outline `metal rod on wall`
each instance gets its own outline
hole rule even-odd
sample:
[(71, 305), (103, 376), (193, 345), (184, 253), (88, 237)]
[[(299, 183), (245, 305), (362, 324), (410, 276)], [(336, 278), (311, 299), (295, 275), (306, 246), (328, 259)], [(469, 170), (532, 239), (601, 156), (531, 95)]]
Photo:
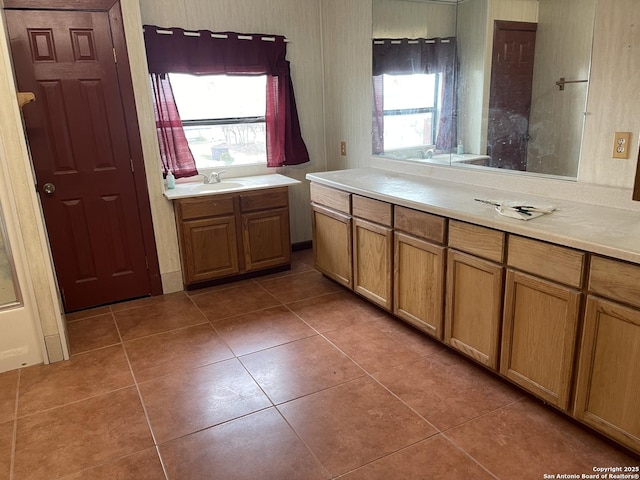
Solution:
[(565, 77), (561, 77), (556, 83), (556, 84), (559, 88), (560, 91), (563, 91), (565, 88), (565, 84), (572, 83), (585, 83), (589, 81), (587, 80), (566, 80)]

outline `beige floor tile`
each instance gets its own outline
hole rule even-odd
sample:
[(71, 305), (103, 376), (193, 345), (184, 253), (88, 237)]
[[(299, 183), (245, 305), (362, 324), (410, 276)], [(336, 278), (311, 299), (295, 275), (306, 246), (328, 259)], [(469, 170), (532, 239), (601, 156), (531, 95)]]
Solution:
[(116, 344), (121, 343), (120, 337), (118, 333), (113, 315), (111, 313), (76, 321), (68, 324), (67, 329), (72, 355)]
[(194, 296), (193, 300), (210, 321), (214, 321), (272, 307), (280, 304), (280, 302), (254, 282), (250, 284), (223, 290), (217, 290), (201, 295)]
[(370, 324), (375, 327), (414, 350), (422, 356), (426, 356), (446, 350), (446, 348), (443, 343), (420, 331), (411, 325), (396, 317), (387, 314), (373, 319)]
[(0, 480), (10, 480), (10, 471), (13, 440), (14, 426), (14, 421), (0, 423)]
[(137, 382), (141, 382), (195, 368), (235, 357), (233, 353), (214, 330), (210, 323), (206, 323), (125, 342), (125, 348)]
[[(116, 322), (123, 340), (129, 340), (172, 330), (205, 323), (206, 319), (200, 311), (186, 295), (164, 297), (162, 300), (158, 299), (148, 305), (114, 312)], [(155, 299), (160, 297), (151, 297)]]
[(346, 291), (342, 291), (292, 303), (286, 305), (316, 330), (322, 333), (364, 322), (370, 322), (375, 318), (386, 315), (384, 311), (365, 301), (353, 293)]
[(317, 271), (311, 271), (303, 273), (297, 274), (274, 279), (260, 280), (256, 281), (276, 298), (283, 303), (290, 303), (334, 292), (340, 291), (342, 287), (334, 282), (324, 277)]
[(18, 415), (22, 416), (85, 399), (129, 386), (134, 384), (122, 345), (118, 345), (73, 356), (69, 361), (59, 362), (48, 365), (42, 365), (25, 368), (21, 373), (18, 409)]
[(234, 359), (139, 384), (142, 397), (154, 435), (158, 444), (189, 434), (271, 406), (271, 403), (238, 360)]
[(405, 363), (413, 362), (421, 358), (421, 355), (407, 345), (369, 324), (361, 323), (342, 329), (329, 331), (325, 334), (327, 338), (350, 357), (354, 361), (368, 372), (372, 373)]
[(113, 461), (128, 454), (152, 447), (153, 444), (144, 413), (135, 388), (131, 387), (37, 414), (18, 419), (15, 461), (15, 480), (49, 480), (58, 478)]
[(187, 479), (192, 480), (227, 479), (232, 480), (317, 480), (330, 478), (278, 413), (273, 409), (268, 409), (216, 427), (211, 428), (171, 442), (160, 447), (161, 454), (166, 465), (169, 480)]
[(16, 401), (18, 386), (19, 370), (14, 370), (0, 374), (0, 424), (15, 419)]
[(439, 435), (427, 439), (400, 451), (369, 464), (341, 478), (341, 480), (380, 480), (403, 479), (446, 480), (490, 480), (495, 478), (456, 446), (443, 437)]
[(638, 465), (638, 460), (628, 456), (555, 413), (531, 400), (525, 399), (448, 431), (445, 435), (462, 448), (494, 474), (503, 479), (540, 480), (545, 474), (593, 474), (593, 466), (617, 466)]
[(452, 353), (442, 352), (420, 360), (376, 373), (374, 377), (440, 430), (445, 430), (504, 406), (523, 397), (522, 393), (515, 388), (489, 374), (489, 373)]
[(180, 291), (178, 292), (156, 296), (149, 296), (133, 300), (117, 303), (110, 306), (111, 312), (120, 312), (131, 309), (150, 306), (152, 305), (165, 303), (166, 301), (170, 301), (182, 299), (186, 296), (186, 292)]
[(316, 335), (315, 331), (284, 306), (275, 307), (235, 317), (212, 322), (214, 327), (236, 355), (240, 356), (276, 346), (307, 337)]
[(65, 314), (65, 319), (67, 323), (107, 314), (111, 313), (111, 306), (101, 306), (103, 307), (98, 307), (84, 310), (76, 312)]
[(435, 429), (423, 420), (381, 386), (369, 378), (360, 378), (330, 389), (283, 404), (277, 407), (310, 449), (332, 475), (342, 474), (424, 439), (436, 433)]
[(83, 471), (73, 475), (65, 477), (61, 480), (165, 480), (165, 476), (156, 448), (150, 448), (119, 459), (104, 465)]
[(252, 376), (274, 403), (281, 403), (334, 386), (358, 377), (365, 375), (364, 371), (323, 338), (319, 336), (313, 336), (239, 358)]

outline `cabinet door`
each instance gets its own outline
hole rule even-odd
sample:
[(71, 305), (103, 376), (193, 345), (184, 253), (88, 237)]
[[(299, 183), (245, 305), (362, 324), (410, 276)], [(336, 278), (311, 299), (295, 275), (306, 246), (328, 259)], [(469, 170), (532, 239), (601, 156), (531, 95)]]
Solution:
[(354, 290), (371, 301), (389, 310), (392, 306), (392, 262), (393, 232), (391, 228), (379, 225), (357, 218), (353, 222)]
[(453, 250), (449, 250), (447, 266), (447, 282), (445, 328), (445, 342), (456, 349), (490, 368), (497, 370), (498, 362), (499, 337), (502, 309), (503, 279), (503, 269), (501, 265)]
[(394, 238), (394, 314), (441, 341), (443, 337), (443, 325), (445, 248), (416, 238), (411, 236), (396, 232)]
[(204, 219), (183, 221), (182, 226), (182, 238), (181, 246), (183, 254), (183, 275), (185, 285), (218, 278), (239, 273), (238, 250), (238, 243), (235, 216), (224, 216)]
[(577, 328), (581, 293), (572, 289), (508, 269), (507, 274), (500, 372), (514, 382), (548, 402), (564, 410), (568, 409), (573, 370)]
[(318, 205), (313, 205), (313, 242), (314, 264), (315, 268), (327, 276), (347, 287), (352, 288), (352, 220), (350, 216), (329, 209)]
[(242, 214), (244, 256), (247, 271), (252, 271), (290, 264), (290, 241), (288, 208), (280, 208), (278, 209)]
[(574, 415), (579, 419), (639, 453), (640, 445), (640, 310), (622, 306), (612, 302), (588, 296), (580, 354)]

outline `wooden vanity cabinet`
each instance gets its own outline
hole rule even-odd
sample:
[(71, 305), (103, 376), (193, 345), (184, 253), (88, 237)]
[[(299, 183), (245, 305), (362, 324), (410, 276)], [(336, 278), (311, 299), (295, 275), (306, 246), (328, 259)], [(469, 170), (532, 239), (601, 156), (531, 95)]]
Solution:
[(578, 290), (582, 287), (585, 264), (585, 253), (567, 248), (517, 236), (509, 236), (505, 300), (501, 352), (500, 373), (535, 395), (565, 411), (569, 408), (578, 323), (582, 293)]
[(593, 255), (589, 278), (589, 290), (581, 342), (577, 376), (574, 415), (578, 419), (634, 450), (640, 454), (640, 321), (640, 266)]
[(388, 310), (392, 309), (393, 236), (392, 221), (392, 205), (388, 203), (353, 194), (352, 199), (353, 227), (353, 289), (372, 302)]
[(288, 196), (287, 187), (254, 191), (185, 198), (175, 200), (176, 219), (183, 272), (183, 281), (186, 286), (251, 272), (290, 264), (290, 242)]
[(239, 239), (235, 204), (236, 200), (234, 196), (230, 194), (204, 197), (179, 199), (175, 201), (179, 243), (181, 255), (184, 285), (189, 285), (214, 279), (239, 274), (242, 266), (238, 255), (239, 247), (238, 243)]
[(498, 370), (499, 343), (502, 311), (502, 300), (504, 284), (504, 242), (505, 236), (503, 232), (458, 221), (449, 220), (449, 229), (446, 290), (445, 336), (445, 343), (491, 369)]
[(446, 234), (446, 219), (437, 216), (395, 205), (394, 210), (394, 262), (393, 311), (395, 315), (439, 340), (443, 340), (444, 290), (444, 279), (446, 251), (444, 245)]
[(310, 187), (312, 206), (313, 240), (314, 267), (328, 277), (349, 288), (353, 288), (352, 242), (351, 194), (338, 190), (312, 183)]

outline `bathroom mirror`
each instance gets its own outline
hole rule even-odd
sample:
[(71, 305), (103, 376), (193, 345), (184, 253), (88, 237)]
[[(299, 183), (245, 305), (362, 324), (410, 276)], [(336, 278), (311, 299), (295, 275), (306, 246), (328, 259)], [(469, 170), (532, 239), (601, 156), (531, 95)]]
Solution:
[[(373, 154), (385, 157), (474, 168), (496, 168), (518, 172), (577, 178), (587, 98), (595, 6), (594, 0), (373, 0)], [(447, 75), (449, 49), (439, 47), (455, 44), (453, 82)]]

